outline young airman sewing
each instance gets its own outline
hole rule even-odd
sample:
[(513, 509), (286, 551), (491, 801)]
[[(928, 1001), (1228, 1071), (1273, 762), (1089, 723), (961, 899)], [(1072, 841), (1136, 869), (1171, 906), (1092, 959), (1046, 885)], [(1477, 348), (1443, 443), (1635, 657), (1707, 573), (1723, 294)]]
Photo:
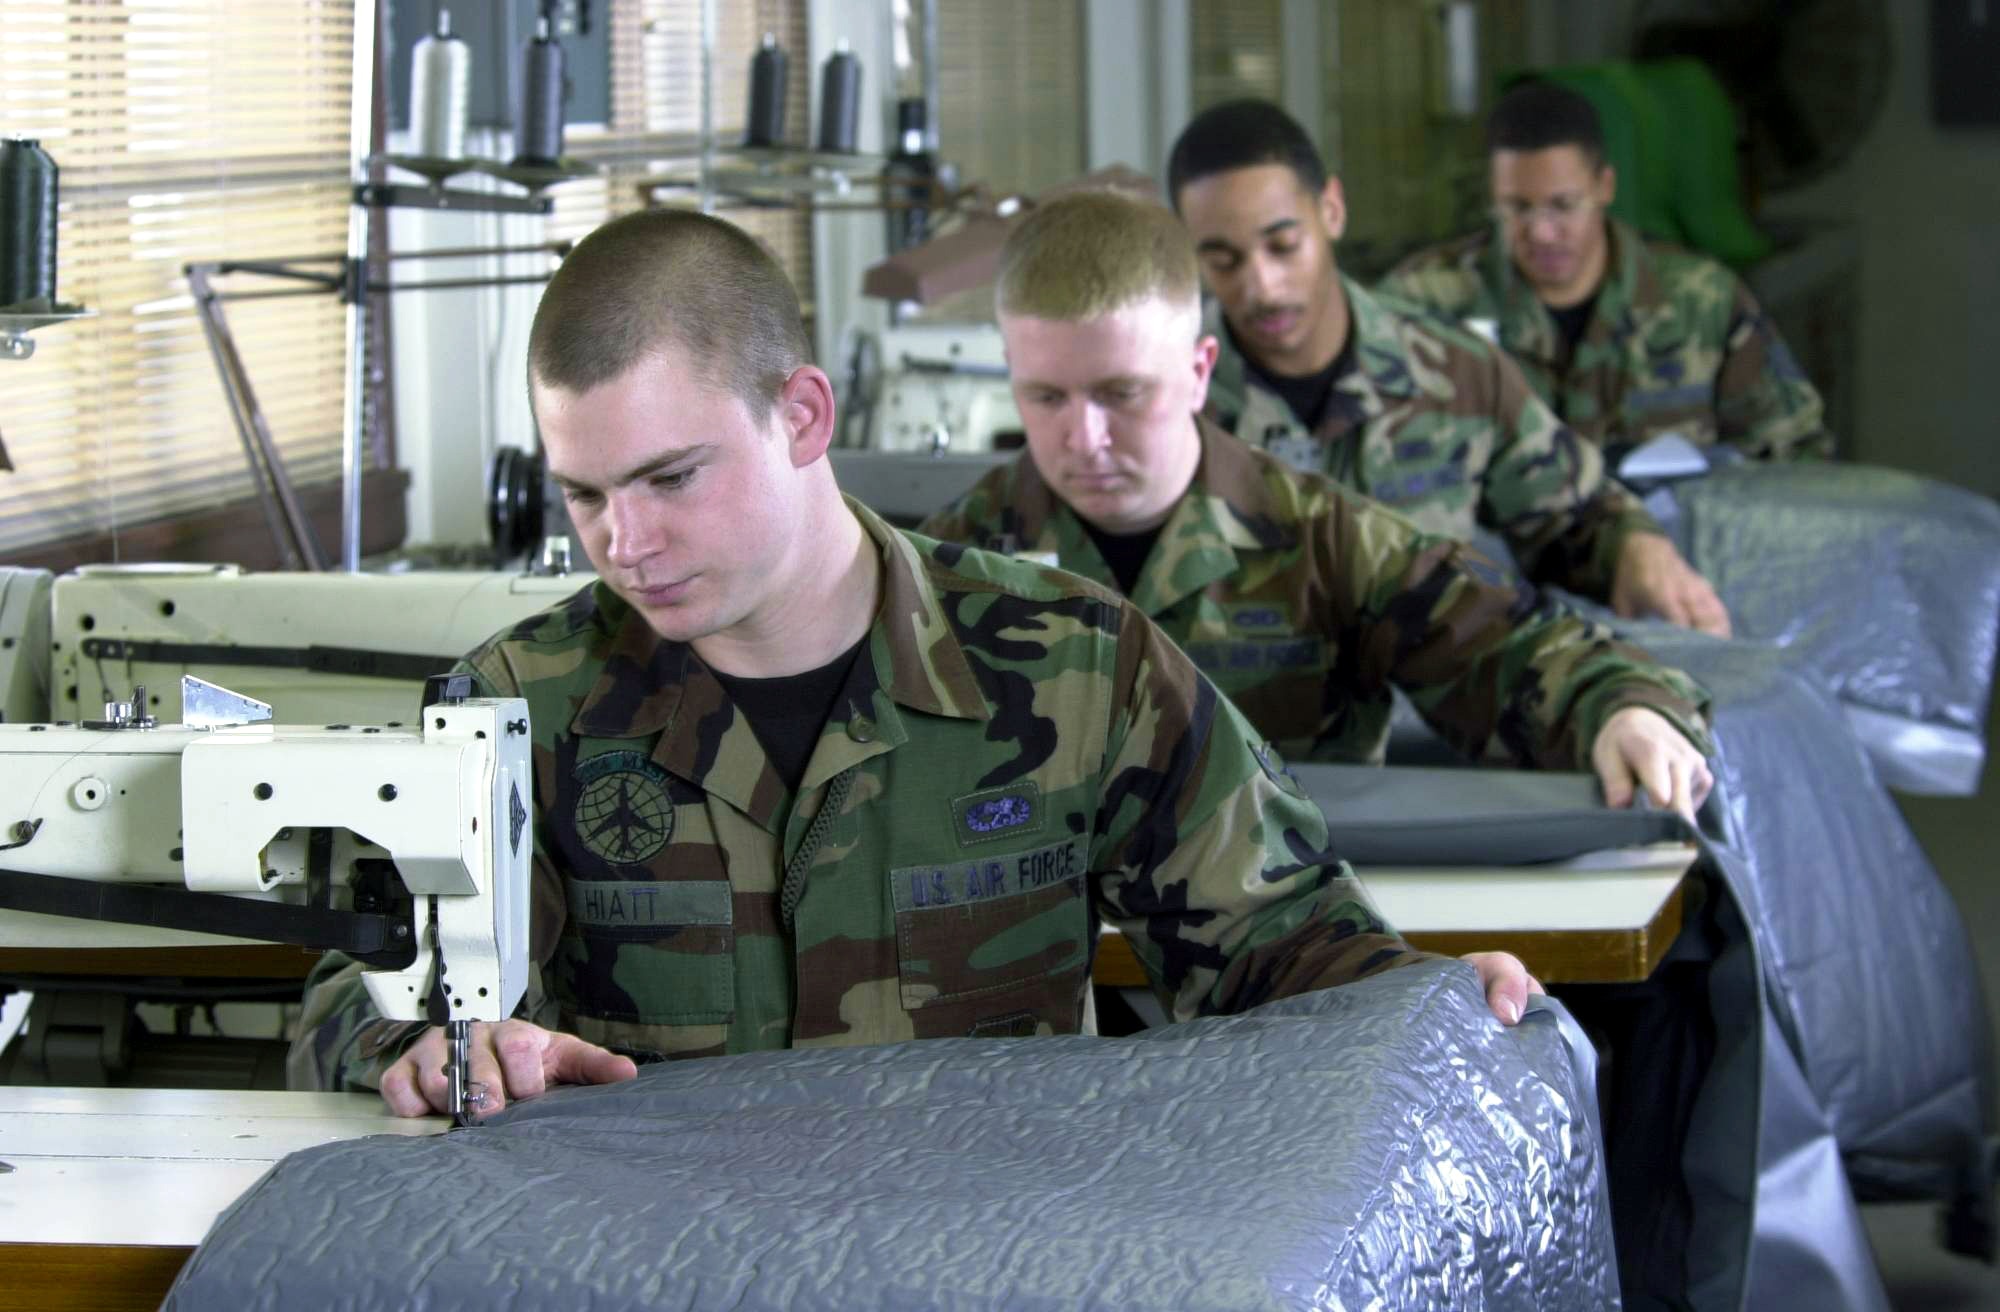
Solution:
[[(1370, 906), (1321, 816), (1259, 736), (1149, 619), (1111, 592), (1059, 571), (900, 533), (840, 493), (825, 457), (836, 415), (829, 379), (812, 363), (794, 292), (770, 256), (741, 231), (705, 215), (659, 210), (615, 220), (583, 240), (550, 282), (530, 335), (528, 380), (549, 463), (600, 581), (493, 639), (466, 658), (480, 691), (529, 701), (535, 772), (532, 982), (519, 1019), (475, 1029), (469, 1065), (490, 1110), (558, 1082), (606, 1082), (634, 1074), (628, 1054), (690, 1057), (794, 1046), (872, 1044), (937, 1036), (1063, 1034), (1082, 1027), (1098, 923), (1121, 926), (1175, 1018), (1233, 1011), (1419, 959)], [(377, 1088), (395, 1112), (444, 1110), (443, 1034), (374, 1018), (352, 970), (330, 960), (311, 986), (293, 1059), (294, 1084)], [(1518, 1020), (1533, 982), (1511, 955), (1470, 956), (1500, 1018)]]

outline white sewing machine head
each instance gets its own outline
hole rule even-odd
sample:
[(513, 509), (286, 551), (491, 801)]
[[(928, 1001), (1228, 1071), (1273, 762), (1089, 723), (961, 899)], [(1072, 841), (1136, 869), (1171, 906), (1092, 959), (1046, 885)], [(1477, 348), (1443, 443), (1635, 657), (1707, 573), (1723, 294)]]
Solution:
[(380, 1012), (393, 1020), (496, 1021), (509, 1016), (525, 990), (532, 837), (529, 828), (531, 770), (526, 703), (474, 698), (462, 675), (455, 684), (437, 678), (408, 725), (277, 726), (252, 722), (270, 708), (190, 677), (182, 686), (183, 724), (157, 724), (142, 699), (107, 706), (105, 719), (74, 724), (0, 724), (0, 909), (0, 933), (43, 945), (104, 946), (157, 945), (170, 929), (182, 943), (245, 939), (342, 950), (371, 967), (364, 979)]

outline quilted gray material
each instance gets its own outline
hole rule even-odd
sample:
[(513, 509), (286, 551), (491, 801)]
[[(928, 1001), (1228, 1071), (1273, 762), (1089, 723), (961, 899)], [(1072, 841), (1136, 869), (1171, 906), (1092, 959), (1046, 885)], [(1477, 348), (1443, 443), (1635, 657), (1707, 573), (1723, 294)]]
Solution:
[(427, 1140), (372, 1138), (300, 1152), (278, 1164), (218, 1222), (169, 1295), (168, 1308), (519, 1309), (1105, 1308), (1582, 1310), (1618, 1305), (1591, 1090), (1549, 1006), (1508, 1032), (1489, 1018), (1467, 966), (1426, 962), (1350, 986), (1123, 1039), (944, 1040), (873, 1048), (788, 1051), (651, 1066), (626, 1085), (560, 1092), (510, 1110), (488, 1125)]
[(1730, 610), (1737, 639), (1778, 649), (1848, 706), (1886, 781), (1907, 791), (1962, 796), (1977, 789), (2000, 623), (2000, 508), (1990, 499), (1939, 482), (1880, 467), (1814, 464), (1778, 466), (1744, 464), (1672, 486), (1668, 523), (1692, 564), (1711, 580)]

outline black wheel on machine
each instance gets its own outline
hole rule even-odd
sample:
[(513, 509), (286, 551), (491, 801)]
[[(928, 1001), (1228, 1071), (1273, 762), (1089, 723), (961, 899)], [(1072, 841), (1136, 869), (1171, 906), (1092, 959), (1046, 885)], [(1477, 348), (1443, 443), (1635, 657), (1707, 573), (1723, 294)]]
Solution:
[(542, 537), (544, 518), (544, 477), (542, 457), (537, 453), (503, 447), (494, 458), (488, 488), (488, 524), (490, 540), (501, 564), (532, 552)]

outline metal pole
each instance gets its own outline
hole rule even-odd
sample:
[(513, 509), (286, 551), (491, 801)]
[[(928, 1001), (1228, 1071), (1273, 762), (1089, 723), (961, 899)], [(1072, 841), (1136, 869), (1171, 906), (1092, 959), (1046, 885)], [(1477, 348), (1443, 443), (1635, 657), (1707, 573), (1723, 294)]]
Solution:
[(938, 0), (923, 0), (922, 13), (923, 32), (922, 85), (926, 116), (925, 149), (934, 155), (938, 152), (940, 140), (940, 83), (938, 59)]
[(712, 173), (714, 144), (713, 75), (716, 15), (715, 0), (700, 0), (700, 82), (701, 86), (699, 174), (700, 186), (700, 208), (703, 213), (712, 212), (714, 205)]
[[(367, 382), (366, 296), (369, 279), (369, 228), (372, 211), (367, 205), (350, 205), (347, 248), (349, 274), (344, 294), (347, 305), (347, 381), (342, 410), (342, 523), (341, 568), (348, 572), (358, 572), (361, 536), (361, 485), (365, 455), (364, 417)], [(350, 161), (352, 181), (357, 185), (369, 182), (367, 162), (372, 150), (375, 79), (375, 38), (380, 12), (377, 0), (356, 0), (353, 30), (350, 130)]]
[(326, 566), (311, 528), (297, 501), (219, 303), (209, 282), (209, 267), (192, 264), (184, 269), (200, 322), (217, 368), (268, 528), (288, 569), (322, 570)]

